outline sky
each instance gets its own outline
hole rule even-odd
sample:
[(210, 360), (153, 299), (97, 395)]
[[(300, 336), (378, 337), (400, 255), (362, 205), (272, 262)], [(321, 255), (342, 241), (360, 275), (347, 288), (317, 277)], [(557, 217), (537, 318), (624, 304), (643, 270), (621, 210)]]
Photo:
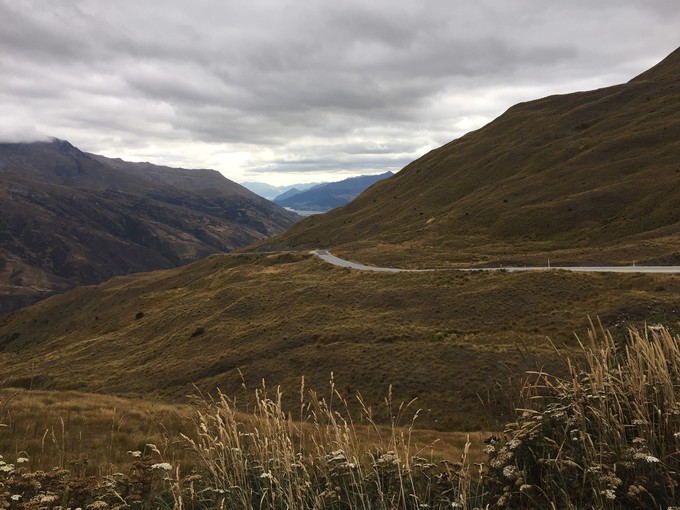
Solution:
[(130, 160), (190, 168), (215, 168), (234, 181), (256, 181), (279, 185), (301, 182), (338, 180), (355, 175), (396, 171), (424, 153), (485, 124), (516, 103), (553, 94), (592, 89), (624, 82), (657, 63), (680, 45), (680, 10), (676, 0), (297, 0), (117, 0), (109, 2), (98, 0), (0, 0), (0, 141), (28, 141), (54, 137), (70, 141), (82, 150)]

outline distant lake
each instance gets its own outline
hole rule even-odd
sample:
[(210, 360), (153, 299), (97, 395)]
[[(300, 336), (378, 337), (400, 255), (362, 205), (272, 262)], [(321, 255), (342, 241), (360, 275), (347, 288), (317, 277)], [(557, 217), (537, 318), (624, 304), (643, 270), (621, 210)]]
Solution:
[(298, 214), (305, 217), (308, 216), (319, 214), (323, 214), (329, 211), (321, 211), (303, 210), (299, 210), (288, 207), (285, 207), (285, 209)]

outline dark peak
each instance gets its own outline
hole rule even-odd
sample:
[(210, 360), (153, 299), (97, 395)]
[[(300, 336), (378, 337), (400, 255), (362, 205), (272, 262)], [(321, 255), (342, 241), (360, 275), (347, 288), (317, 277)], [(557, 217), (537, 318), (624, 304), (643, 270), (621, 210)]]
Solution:
[(67, 141), (56, 138), (52, 138), (51, 143), (61, 152), (68, 153), (66, 152), (77, 151), (78, 149)]

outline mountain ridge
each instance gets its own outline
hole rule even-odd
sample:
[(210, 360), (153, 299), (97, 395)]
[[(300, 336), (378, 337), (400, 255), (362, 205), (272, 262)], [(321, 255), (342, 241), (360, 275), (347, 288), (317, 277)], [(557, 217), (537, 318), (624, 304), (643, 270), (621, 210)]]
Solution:
[(515, 105), (489, 124), (424, 155), (391, 178), (378, 183), (349, 204), (323, 215), (305, 219), (282, 236), (264, 242), (265, 247), (328, 248), (365, 262), (383, 265), (403, 264), (407, 266), (513, 262), (535, 264), (551, 259), (562, 264), (583, 263), (630, 263), (635, 260), (656, 263), (680, 260), (680, 167), (680, 90), (677, 78), (680, 74), (680, 59), (678, 49), (655, 67), (626, 83), (596, 90), (551, 96)]
[(0, 313), (6, 312), (77, 285), (90, 285), (120, 274), (173, 267), (197, 260), (213, 253), (233, 250), (288, 228), (298, 219), (291, 213), (261, 198), (213, 171), (177, 170), (145, 164), (119, 163), (116, 169), (103, 159), (84, 153), (67, 142), (55, 139), (51, 142), (0, 145)]

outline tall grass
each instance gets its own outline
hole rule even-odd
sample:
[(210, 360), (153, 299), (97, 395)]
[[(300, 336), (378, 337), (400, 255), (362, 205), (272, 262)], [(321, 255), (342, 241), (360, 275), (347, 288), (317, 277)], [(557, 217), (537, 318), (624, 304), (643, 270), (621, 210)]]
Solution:
[(30, 470), (32, 452), (16, 452), (0, 463), (0, 508), (159, 508), (198, 509), (219, 508), (277, 510), (335, 509), (408, 510), (456, 508), (477, 509), (678, 509), (680, 498), (680, 337), (661, 327), (632, 330), (620, 340), (601, 328), (593, 328), (577, 353), (564, 358), (568, 376), (559, 378), (541, 371), (531, 372), (521, 391), (521, 405), (515, 422), (508, 423), (501, 437), (493, 436), (486, 441), (486, 462), (476, 463), (472, 452), (476, 446), (468, 440), (455, 462), (439, 458), (433, 445), (415, 440), (418, 411), (409, 403), (395, 405), (389, 396), (384, 400), (391, 422), (383, 425), (373, 420), (373, 411), (359, 399), (362, 414), (354, 419), (349, 411), (349, 405), (333, 385), (327, 399), (301, 386), (298, 409), (285, 408), (280, 390), (258, 389), (247, 413), (226, 395), (196, 396), (179, 432), (164, 439), (165, 443), (181, 447), (184, 466), (151, 444), (129, 453), (131, 464), (125, 471), (92, 478), (75, 467), (44, 472)]
[(497, 508), (558, 508), (562, 509), (667, 508), (680, 504), (680, 338), (665, 328), (657, 327), (629, 331), (628, 337), (618, 341), (607, 331), (592, 326), (587, 342), (581, 343), (578, 363), (566, 358), (570, 377), (559, 379), (542, 372), (534, 373), (523, 389), (524, 408), (516, 422), (508, 424), (505, 432), (507, 440), (492, 439), (486, 449), (490, 456), (487, 484), (495, 491), (494, 503)]
[[(312, 391), (307, 396), (301, 388), (299, 416), (294, 417), (283, 409), (280, 391), (276, 390), (270, 398), (264, 390), (258, 391), (251, 420), (243, 421), (233, 402), (221, 393), (216, 400), (199, 400), (195, 409), (195, 425), (199, 432), (198, 439), (184, 438), (199, 459), (205, 475), (198, 492), (195, 478), (191, 480), (191, 490), (179, 489), (177, 495), (191, 494), (191, 503), (199, 502), (210, 507), (249, 509), (386, 509), (464, 508), (470, 496), (469, 441), (465, 446), (460, 463), (438, 461), (414, 446), (412, 436), (415, 414), (406, 428), (399, 427), (410, 409), (406, 403), (394, 408), (389, 397), (385, 402), (393, 415), (391, 427), (381, 427), (373, 421), (370, 409), (364, 406), (361, 418), (368, 427), (356, 428), (348, 411), (347, 403), (333, 387), (330, 400), (321, 399)], [(177, 506), (185, 506), (187, 501), (182, 499)]]

